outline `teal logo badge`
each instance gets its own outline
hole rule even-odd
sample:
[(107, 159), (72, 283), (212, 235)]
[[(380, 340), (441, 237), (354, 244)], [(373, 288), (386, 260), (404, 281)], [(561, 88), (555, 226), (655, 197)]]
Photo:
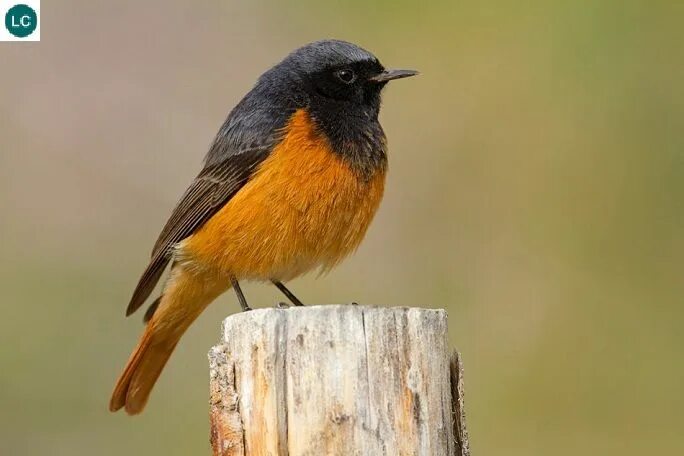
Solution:
[(20, 38), (24, 38), (32, 34), (38, 26), (38, 18), (34, 9), (27, 5), (23, 4), (17, 4), (9, 9), (5, 15), (5, 26), (11, 35)]

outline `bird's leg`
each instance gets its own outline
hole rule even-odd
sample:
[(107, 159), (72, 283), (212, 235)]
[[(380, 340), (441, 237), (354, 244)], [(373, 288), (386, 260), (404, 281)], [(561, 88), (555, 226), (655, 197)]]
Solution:
[(295, 306), (304, 306), (304, 304), (289, 290), (288, 290), (282, 282), (274, 280), (271, 281)]
[(230, 277), (231, 284), (236, 294), (243, 311), (249, 311), (253, 309), (247, 304), (246, 299), (241, 289), (237, 280), (234, 276)]

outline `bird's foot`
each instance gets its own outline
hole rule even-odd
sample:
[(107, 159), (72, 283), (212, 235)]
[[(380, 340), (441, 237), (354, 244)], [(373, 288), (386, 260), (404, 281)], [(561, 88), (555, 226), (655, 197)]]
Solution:
[(277, 302), (274, 307), (277, 309), (287, 309), (291, 306), (287, 303), (283, 302)]

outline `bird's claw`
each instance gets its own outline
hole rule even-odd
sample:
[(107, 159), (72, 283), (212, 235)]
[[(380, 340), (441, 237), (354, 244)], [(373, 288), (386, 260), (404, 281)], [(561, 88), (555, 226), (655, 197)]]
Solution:
[(287, 309), (291, 306), (290, 305), (284, 302), (278, 302), (277, 304), (276, 302), (275, 308), (280, 309)]

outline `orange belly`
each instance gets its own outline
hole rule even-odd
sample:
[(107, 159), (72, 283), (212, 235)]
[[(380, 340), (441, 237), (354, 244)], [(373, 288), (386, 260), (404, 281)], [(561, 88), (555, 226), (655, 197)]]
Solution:
[(364, 179), (354, 172), (345, 161), (332, 151), (326, 138), (316, 131), (308, 115), (303, 111), (297, 111), (289, 122), (286, 135), (262, 164), (248, 183), (216, 214), (196, 233), (179, 244), (176, 251), (178, 260), (197, 269), (224, 275), (233, 274), (237, 279), (281, 280), (286, 281), (317, 267), (327, 269), (335, 265), (359, 245), (379, 205), (384, 190), (385, 168), (380, 169), (369, 179)]

